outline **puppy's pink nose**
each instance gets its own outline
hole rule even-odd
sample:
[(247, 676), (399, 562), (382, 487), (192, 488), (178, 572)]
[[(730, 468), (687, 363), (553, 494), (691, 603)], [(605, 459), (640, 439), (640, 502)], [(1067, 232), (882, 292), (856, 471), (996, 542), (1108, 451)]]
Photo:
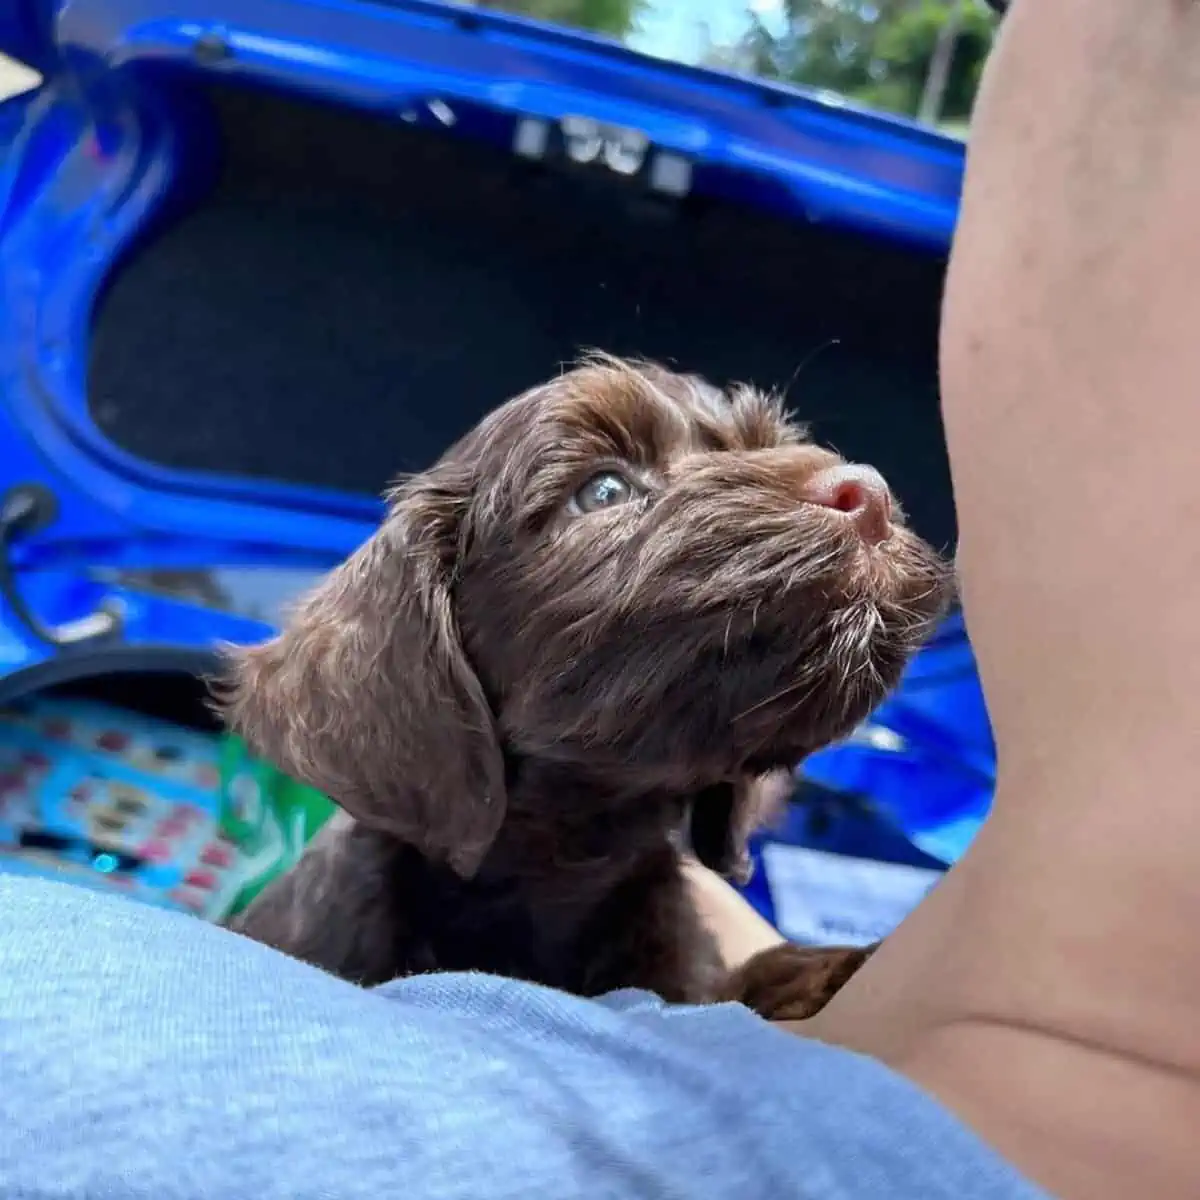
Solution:
[(892, 532), (892, 502), (889, 488), (880, 473), (867, 466), (847, 464), (824, 469), (815, 473), (805, 484), (800, 496), (806, 502), (845, 513), (852, 520), (862, 537), (872, 545), (886, 541)]

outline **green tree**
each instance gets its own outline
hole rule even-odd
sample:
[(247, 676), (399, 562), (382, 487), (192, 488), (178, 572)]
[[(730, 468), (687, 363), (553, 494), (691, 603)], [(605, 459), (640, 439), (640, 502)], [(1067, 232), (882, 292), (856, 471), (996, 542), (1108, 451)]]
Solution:
[[(916, 114), (937, 46), (951, 16), (951, 5), (944, 0), (922, 0), (916, 6), (900, 14), (880, 30), (875, 45), (876, 58), (883, 66), (883, 79), (873, 88), (866, 88), (861, 98), (909, 115)], [(952, 57), (941, 102), (940, 119), (947, 121), (965, 121), (970, 115), (983, 66), (990, 48), (994, 30), (994, 21), (981, 7), (967, 0), (959, 12)]]
[(775, 43), (774, 61), (779, 76), (789, 80), (854, 96), (871, 84), (877, 71), (875, 45), (880, 33), (903, 7), (904, 0), (879, 0), (875, 3), (865, 3), (861, 0), (786, 0), (786, 32), (773, 39), (761, 23), (753, 35), (760, 44), (766, 39)]
[(940, 39), (953, 33), (953, 53), (940, 107), (942, 120), (963, 120), (969, 114), (982, 64), (990, 47), (994, 21), (975, 0), (965, 0), (957, 9), (953, 0), (786, 0), (784, 30), (772, 30), (756, 17), (736, 53), (715, 55), (716, 61), (733, 62), (755, 73), (839, 93), (874, 106), (907, 115), (916, 115)]
[(476, 7), (509, 12), (537, 18), (556, 24), (574, 27), (622, 38), (632, 32), (644, 0), (475, 0)]

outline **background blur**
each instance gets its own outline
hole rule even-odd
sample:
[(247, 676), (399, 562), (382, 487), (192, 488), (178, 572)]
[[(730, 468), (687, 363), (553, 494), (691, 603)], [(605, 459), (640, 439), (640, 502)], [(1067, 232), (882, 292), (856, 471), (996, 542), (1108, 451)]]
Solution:
[(648, 54), (829, 90), (870, 107), (918, 119), (958, 133), (965, 127), (995, 24), (983, 4), (975, 0), (629, 0), (477, 0), (474, 6), (533, 16), (615, 37)]

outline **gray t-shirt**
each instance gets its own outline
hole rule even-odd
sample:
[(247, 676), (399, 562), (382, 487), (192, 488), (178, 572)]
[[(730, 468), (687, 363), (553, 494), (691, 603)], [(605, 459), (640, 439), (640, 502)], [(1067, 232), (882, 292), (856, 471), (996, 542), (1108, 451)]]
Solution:
[(0, 877), (0, 1196), (5, 1200), (496, 1200), (704, 1197), (828, 1200), (1034, 1200), (1042, 1196), (940, 1106), (878, 1063), (777, 1031), (735, 1006), (673, 1010), (642, 994), (621, 994), (597, 1003), (482, 975), (427, 977), (365, 992), (200, 921), (59, 885)]

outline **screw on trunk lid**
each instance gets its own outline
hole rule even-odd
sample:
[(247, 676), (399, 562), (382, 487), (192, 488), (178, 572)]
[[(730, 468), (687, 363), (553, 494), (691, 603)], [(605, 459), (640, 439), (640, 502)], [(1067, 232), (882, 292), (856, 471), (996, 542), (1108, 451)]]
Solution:
[(233, 57), (233, 50), (227, 34), (220, 30), (209, 30), (197, 36), (193, 45), (193, 57), (200, 66), (210, 67), (222, 65)]

